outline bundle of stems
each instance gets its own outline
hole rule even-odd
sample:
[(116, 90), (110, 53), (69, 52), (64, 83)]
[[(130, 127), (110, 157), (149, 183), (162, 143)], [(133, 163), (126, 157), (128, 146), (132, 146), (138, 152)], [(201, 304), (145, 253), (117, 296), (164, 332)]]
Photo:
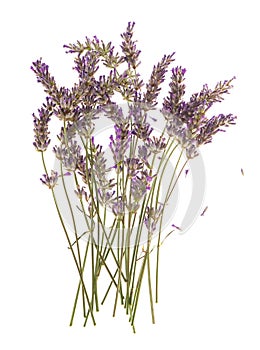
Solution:
[[(149, 81), (144, 85), (137, 70), (140, 64), (139, 57), (140, 53), (133, 38), (134, 23), (129, 22), (126, 30), (122, 35), (122, 54), (115, 52), (111, 42), (107, 44), (95, 37), (80, 43), (65, 45), (67, 52), (76, 54), (75, 66), (79, 79), (72, 88), (58, 87), (54, 78), (49, 72), (49, 67), (40, 59), (34, 62), (31, 68), (47, 94), (46, 100), (38, 111), (38, 116), (34, 115), (34, 146), (41, 155), (44, 171), (41, 182), (50, 189), (63, 230), (78, 273), (79, 279), (70, 322), (72, 326), (77, 309), (82, 308), (83, 322), (85, 326), (89, 320), (96, 325), (95, 315), (110, 295), (114, 295), (112, 314), (116, 315), (118, 304), (123, 305), (134, 332), (137, 309), (143, 284), (146, 279), (152, 322), (155, 323), (154, 303), (158, 302), (160, 248), (165, 239), (176, 229), (175, 224), (165, 228), (168, 219), (166, 211), (180, 177), (187, 164), (198, 155), (198, 147), (211, 141), (214, 134), (233, 124), (236, 118), (232, 114), (207, 117), (206, 113), (215, 102), (222, 102), (224, 94), (228, 93), (234, 78), (220, 82), (211, 90), (205, 84), (199, 93), (194, 93), (189, 100), (184, 100), (186, 69), (179, 66), (172, 68), (168, 95), (163, 99), (162, 108), (157, 108), (158, 97), (168, 69), (174, 60), (174, 53), (165, 56), (153, 68)], [(45, 159), (45, 152), (50, 148), (49, 123), (53, 116), (60, 120), (61, 126), (58, 136), (58, 144), (53, 147), (56, 161), (54, 169), (49, 172)], [(101, 143), (97, 142), (99, 130), (97, 121), (110, 126), (108, 139)], [(108, 75), (97, 76), (100, 62), (105, 66)], [(123, 106), (114, 101), (118, 96), (122, 96)]]

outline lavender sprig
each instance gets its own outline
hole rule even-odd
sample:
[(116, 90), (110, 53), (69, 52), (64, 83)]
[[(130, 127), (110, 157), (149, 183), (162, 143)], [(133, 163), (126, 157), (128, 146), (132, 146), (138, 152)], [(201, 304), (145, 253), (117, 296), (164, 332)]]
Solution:
[(46, 151), (51, 141), (49, 137), (50, 132), (49, 131), (48, 124), (50, 120), (50, 118), (53, 113), (53, 109), (54, 105), (50, 100), (51, 99), (47, 98), (47, 102), (39, 109), (38, 108), (38, 113), (39, 117), (38, 117), (34, 114), (33, 113), (34, 123), (34, 136), (35, 140), (33, 144), (35, 147), (37, 151), (44, 152)]
[(151, 207), (147, 206), (145, 215), (144, 222), (147, 228), (149, 233), (151, 234), (155, 233), (157, 224), (161, 217), (163, 213), (163, 211), (164, 205), (161, 203), (160, 202), (158, 208)]
[(40, 59), (32, 63), (31, 69), (35, 74), (37, 78), (37, 82), (41, 83), (44, 86), (45, 90), (43, 90), (51, 96), (51, 97), (56, 95), (58, 90), (54, 77), (50, 74), (48, 65), (42, 62), (42, 58), (40, 58)]
[(131, 195), (134, 200), (134, 202), (140, 202), (141, 200), (150, 189), (151, 184), (153, 177), (146, 172), (147, 171), (143, 171), (139, 174), (141, 175), (137, 175), (131, 179)]
[(167, 119), (171, 119), (175, 114), (178, 110), (178, 108), (180, 104), (185, 93), (185, 84), (184, 84), (186, 69), (181, 67), (176, 66), (178, 67), (173, 68), (172, 71), (171, 81), (169, 85), (170, 89), (169, 94), (168, 96), (164, 98), (163, 105), (163, 112), (165, 116)]
[(53, 189), (57, 183), (58, 181), (58, 172), (57, 172), (53, 170), (51, 170), (51, 174), (50, 176), (46, 174), (43, 174), (43, 178), (40, 179), (42, 183), (48, 187), (49, 189)]
[(170, 64), (174, 61), (173, 57), (175, 53), (173, 53), (167, 56), (165, 54), (162, 59), (157, 65), (153, 67), (153, 70), (150, 78), (149, 81), (146, 86), (146, 92), (144, 93), (143, 102), (147, 104), (152, 107), (156, 106), (158, 102), (157, 101), (158, 96), (161, 90), (161, 89), (160, 85), (163, 83), (165, 79), (165, 75)]
[(136, 43), (137, 41), (132, 40), (133, 36), (133, 31), (135, 24), (135, 22), (129, 22), (126, 30), (127, 31), (120, 35), (123, 39), (123, 41), (121, 45), (122, 53), (123, 51), (125, 61), (128, 63), (129, 67), (132, 67), (134, 70), (140, 65), (139, 56), (141, 52), (140, 50), (137, 50)]
[(214, 116), (205, 123), (200, 129), (198, 135), (196, 139), (197, 139), (199, 145), (206, 144), (212, 142), (212, 139), (213, 135), (220, 131), (224, 132), (225, 130), (221, 128), (225, 127), (229, 127), (231, 125), (235, 125), (235, 121), (237, 117), (231, 114), (226, 115), (222, 114), (221, 114), (217, 116)]
[(82, 159), (81, 151), (81, 147), (78, 145), (76, 141), (71, 141), (66, 144), (62, 144), (61, 146), (56, 146), (52, 149), (55, 154), (57, 159), (60, 160), (65, 168), (66, 170), (74, 172), (78, 167), (78, 165)]
[(127, 149), (128, 149), (131, 139), (131, 132), (126, 128), (119, 127), (115, 125), (114, 127), (115, 131), (115, 139), (113, 135), (109, 136), (111, 141), (109, 145), (109, 146), (112, 152), (115, 163), (117, 165), (124, 161), (124, 157)]

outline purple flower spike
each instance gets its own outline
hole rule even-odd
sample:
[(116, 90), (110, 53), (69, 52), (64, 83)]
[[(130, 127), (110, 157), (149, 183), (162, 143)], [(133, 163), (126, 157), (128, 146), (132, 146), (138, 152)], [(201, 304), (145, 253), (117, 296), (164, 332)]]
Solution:
[(160, 202), (158, 208), (151, 207), (147, 206), (145, 215), (144, 222), (150, 234), (153, 234), (156, 230), (157, 224), (163, 213), (163, 211), (164, 205), (161, 203)]
[(110, 142), (109, 146), (112, 152), (115, 163), (118, 164), (122, 162), (124, 160), (125, 154), (129, 146), (131, 139), (131, 133), (128, 129), (124, 129), (115, 125), (114, 127), (116, 135), (115, 136), (111, 135), (110, 138), (111, 142)]
[(147, 149), (149, 149), (151, 153), (157, 154), (164, 150), (166, 146), (165, 140), (167, 139), (160, 137), (161, 138), (157, 138), (153, 136), (152, 138), (148, 138), (146, 141), (146, 145)]
[(39, 110), (38, 108), (38, 117), (34, 114), (33, 113), (34, 123), (34, 136), (35, 140), (33, 144), (35, 147), (37, 151), (39, 151), (43, 152), (47, 150), (48, 146), (50, 143), (48, 126), (54, 105), (51, 101), (51, 100), (47, 98), (47, 103), (43, 105)]
[(118, 218), (123, 217), (124, 213), (125, 215), (125, 203), (121, 200), (119, 200), (112, 205), (112, 210), (115, 216), (120, 217)]

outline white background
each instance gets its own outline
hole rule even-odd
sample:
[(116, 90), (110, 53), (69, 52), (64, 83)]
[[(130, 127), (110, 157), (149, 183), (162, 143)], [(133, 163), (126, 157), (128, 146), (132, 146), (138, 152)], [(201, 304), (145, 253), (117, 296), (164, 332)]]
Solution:
[[(98, 348), (131, 349), (136, 348), (190, 350), (241, 349), (260, 350), (260, 294), (259, 271), (260, 267), (259, 190), (259, 87), (260, 71), (259, 36), (260, 30), (258, 1), (201, 1), (171, 1), (161, 0), (157, 2), (133, 1), (27, 1), (2, 1), (0, 8), (1, 44), (0, 68), (1, 110), (1, 234), (0, 257), (1, 284), (0, 295), (0, 348), (5, 350), (16, 349), (85, 349)], [(186, 67), (188, 92), (196, 92), (207, 81), (211, 87), (218, 81), (236, 76), (235, 87), (224, 103), (217, 105), (216, 111), (238, 115), (237, 126), (230, 128), (226, 134), (217, 135), (213, 143), (202, 150), (207, 172), (207, 192), (205, 200), (208, 210), (185, 235), (175, 235), (162, 247), (160, 290), (160, 301), (156, 309), (156, 325), (151, 325), (148, 304), (138, 315), (137, 334), (133, 335), (124, 314), (113, 320), (110, 305), (99, 314), (97, 327), (82, 328), (79, 321), (70, 329), (68, 324), (77, 277), (49, 193), (39, 181), (42, 171), (40, 160), (32, 145), (33, 138), (31, 114), (39, 107), (45, 96), (30, 69), (31, 62), (42, 56), (61, 85), (70, 84), (74, 76), (72, 70), (72, 56), (65, 54), (62, 45), (96, 35), (100, 38), (120, 44), (120, 36), (129, 21), (136, 21), (135, 34), (142, 52), (142, 74), (147, 78), (154, 64), (165, 54), (176, 50), (176, 64)], [(246, 175), (241, 174), (241, 167)]]

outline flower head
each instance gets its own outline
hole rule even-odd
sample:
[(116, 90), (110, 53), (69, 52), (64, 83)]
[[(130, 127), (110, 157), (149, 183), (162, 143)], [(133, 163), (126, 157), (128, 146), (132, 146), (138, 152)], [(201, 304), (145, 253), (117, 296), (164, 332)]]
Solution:
[(33, 113), (34, 123), (34, 138), (35, 140), (33, 144), (35, 147), (37, 151), (39, 151), (43, 152), (47, 150), (49, 144), (50, 144), (48, 124), (50, 120), (50, 118), (52, 114), (52, 110), (54, 106), (54, 104), (47, 97), (47, 103), (43, 105), (39, 110), (38, 108), (38, 117), (34, 114)]
[(164, 113), (169, 115), (169, 117), (175, 113), (178, 109), (178, 107), (180, 104), (185, 93), (185, 84), (184, 84), (186, 69), (178, 66), (174, 68), (173, 67), (172, 72), (171, 81), (169, 85), (170, 89), (168, 96), (164, 98), (163, 105), (163, 109)]
[(81, 155), (81, 148), (77, 143), (76, 141), (70, 141), (65, 145), (66, 144), (61, 144), (61, 146), (55, 146), (53, 149), (57, 159), (61, 161), (65, 168), (70, 171), (74, 171), (78, 168), (78, 164), (81, 160), (82, 156)]
[(141, 52), (140, 50), (137, 50), (136, 43), (137, 42), (132, 39), (133, 37), (133, 31), (135, 24), (135, 22), (129, 22), (126, 30), (127, 31), (120, 35), (123, 39), (121, 46), (124, 56), (125, 61), (127, 62), (129, 66), (135, 69), (140, 65), (139, 56)]
[(146, 122), (147, 123), (134, 123), (133, 126), (132, 134), (137, 136), (139, 139), (144, 140), (144, 141), (148, 139), (153, 130), (153, 129), (150, 125), (150, 124)]
[(225, 131), (225, 130), (221, 128), (226, 127), (236, 124), (235, 123), (235, 121), (237, 117), (232, 115), (233, 114), (223, 115), (225, 114), (221, 114), (217, 116), (214, 116), (205, 123), (200, 129), (198, 134), (197, 139), (199, 145), (209, 143), (212, 141), (212, 136), (218, 132), (219, 131)]
[(165, 78), (165, 73), (166, 75), (169, 65), (174, 61), (173, 57), (175, 53), (173, 53), (167, 56), (165, 54), (162, 59), (158, 64), (153, 67), (153, 70), (151, 76), (147, 85), (146, 86), (146, 91), (143, 98), (143, 102), (146, 103), (152, 107), (153, 107), (157, 104), (157, 100), (159, 93), (161, 89), (160, 85), (164, 82)]
[(150, 157), (151, 153), (151, 152), (146, 145), (139, 145), (138, 148), (138, 156), (143, 162), (147, 164), (148, 162), (148, 158)]
[(67, 88), (62, 87), (57, 95), (57, 106), (54, 111), (54, 113), (60, 120), (65, 121), (76, 121), (80, 118), (81, 114), (81, 110), (79, 106), (78, 107), (79, 99), (78, 101), (77, 91), (74, 89), (71, 90)]
[(131, 191), (131, 195), (133, 199), (136, 203), (140, 201), (150, 189), (150, 185), (153, 178), (154, 177), (150, 175), (146, 172), (148, 171), (143, 170), (140, 174), (136, 176), (131, 179), (131, 183), (130, 187)]
[(90, 197), (89, 196), (85, 189), (85, 186), (82, 186), (82, 187), (78, 185), (77, 186), (77, 190), (74, 191), (78, 198), (81, 200), (84, 198), (86, 201), (87, 202), (88, 202)]
[(51, 176), (47, 175), (48, 174), (43, 174), (43, 178), (40, 179), (44, 185), (46, 185), (49, 189), (53, 189), (57, 183), (58, 179), (58, 172), (57, 172), (53, 170), (51, 170)]
[(100, 145), (97, 146), (96, 147), (93, 142), (93, 153), (94, 153), (93, 160), (93, 171), (97, 184), (99, 188), (99, 194), (103, 201), (106, 202), (108, 197), (108, 193), (110, 193), (110, 190), (114, 187), (115, 183), (114, 184), (114, 179), (108, 179), (107, 175), (110, 171), (111, 169), (107, 167), (106, 162), (108, 161), (105, 157), (105, 153)]
[(131, 138), (131, 133), (127, 128), (119, 127), (116, 125), (114, 126), (115, 132), (115, 138), (112, 134), (110, 137), (111, 142), (110, 142), (109, 146), (112, 152), (115, 163), (118, 164), (122, 162), (124, 160), (125, 154), (129, 146)]
[(112, 206), (112, 210), (114, 215), (119, 218), (123, 217), (125, 213), (126, 206), (124, 202), (121, 198), (118, 198), (117, 201), (116, 200)]
[(155, 232), (157, 225), (157, 224), (163, 213), (163, 211), (164, 205), (161, 203), (158, 204), (160, 205), (156, 208), (147, 206), (145, 215), (144, 222), (147, 228), (149, 233), (151, 234)]
[(128, 115), (124, 115), (123, 110), (123, 109), (116, 104), (110, 104), (107, 106), (103, 106), (102, 109), (107, 117), (113, 121), (117, 127), (125, 129), (129, 127), (128, 126), (130, 121), (130, 116)]
[(49, 70), (49, 66), (46, 64), (42, 62), (42, 58), (40, 58), (40, 59), (32, 63), (31, 70), (35, 73), (37, 78), (37, 82), (41, 83), (44, 87), (46, 92), (52, 97), (56, 96), (58, 90), (54, 77), (50, 75)]
[(151, 139), (150, 137), (146, 140), (145, 144), (147, 148), (151, 152), (155, 154), (157, 154), (164, 150), (166, 146), (165, 140), (167, 139), (161, 137), (159, 138), (153, 136)]
[(107, 205), (111, 206), (115, 201), (116, 200), (114, 196), (115, 195), (115, 191), (108, 189), (104, 188), (100, 188), (99, 190), (98, 188), (99, 199), (102, 205), (108, 206)]
[(144, 164), (137, 158), (127, 158), (125, 162), (127, 169), (127, 174), (129, 178), (131, 178), (137, 175), (138, 172), (143, 168)]

